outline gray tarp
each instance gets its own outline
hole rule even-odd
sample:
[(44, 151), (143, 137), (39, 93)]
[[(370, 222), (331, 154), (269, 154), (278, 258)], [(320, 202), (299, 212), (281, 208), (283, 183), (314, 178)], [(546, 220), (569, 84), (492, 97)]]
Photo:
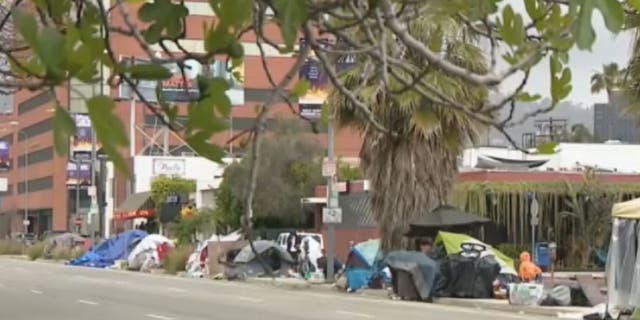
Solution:
[[(289, 253), (272, 241), (259, 240), (253, 243), (256, 251), (262, 259), (262, 262), (270, 268), (273, 272), (284, 274), (296, 263)], [(267, 273), (263, 265), (254, 253), (250, 245), (247, 245), (238, 253), (233, 262), (234, 267), (226, 273), (227, 278), (232, 279), (252, 277), (258, 277)]]
[(412, 251), (393, 251), (388, 254), (385, 259), (384, 262), (390, 269), (403, 271), (411, 274), (414, 284), (421, 298), (425, 300), (431, 297), (434, 290), (433, 289), (436, 283), (436, 280), (439, 275), (439, 268), (436, 262), (420, 252)]

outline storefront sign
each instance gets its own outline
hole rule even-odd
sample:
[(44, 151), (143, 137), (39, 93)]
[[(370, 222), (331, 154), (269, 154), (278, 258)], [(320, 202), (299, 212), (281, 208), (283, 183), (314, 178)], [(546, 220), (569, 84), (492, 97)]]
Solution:
[(186, 172), (186, 164), (184, 159), (167, 159), (157, 158), (153, 160), (153, 176), (171, 176), (184, 177)]
[(154, 217), (156, 213), (155, 210), (133, 210), (135, 211), (119, 212), (114, 214), (114, 219), (117, 220), (126, 220), (140, 218), (149, 218)]

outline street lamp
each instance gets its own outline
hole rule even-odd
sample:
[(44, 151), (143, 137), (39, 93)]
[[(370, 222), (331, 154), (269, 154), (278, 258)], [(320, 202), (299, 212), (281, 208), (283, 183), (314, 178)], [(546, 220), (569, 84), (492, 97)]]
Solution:
[(24, 189), (24, 212), (23, 227), (24, 225), (23, 239), (26, 245), (26, 236), (28, 232), (28, 228), (30, 223), (28, 219), (29, 203), (29, 193), (28, 178), (29, 158), (28, 153), (29, 151), (27, 145), (27, 141), (30, 137), (25, 131), (21, 130), (17, 130), (18, 138), (21, 134), (24, 137), (23, 142), (25, 140), (23, 149), (24, 155), (23, 177)]

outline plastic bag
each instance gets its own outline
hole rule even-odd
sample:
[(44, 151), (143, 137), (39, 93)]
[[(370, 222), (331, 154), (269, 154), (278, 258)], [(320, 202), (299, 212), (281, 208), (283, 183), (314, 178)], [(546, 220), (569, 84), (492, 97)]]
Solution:
[(539, 284), (519, 283), (520, 284), (510, 283), (509, 286), (509, 303), (513, 305), (534, 306), (539, 305), (543, 298), (544, 294), (543, 285)]

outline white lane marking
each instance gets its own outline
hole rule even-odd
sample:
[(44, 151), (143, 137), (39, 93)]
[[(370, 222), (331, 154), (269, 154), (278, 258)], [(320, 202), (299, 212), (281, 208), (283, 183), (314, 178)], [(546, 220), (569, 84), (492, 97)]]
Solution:
[(166, 290), (174, 292), (178, 292), (182, 293), (187, 292), (187, 290), (173, 287), (170, 287)]
[(174, 318), (164, 316), (160, 315), (152, 314), (146, 314), (147, 317), (160, 320), (174, 320)]
[(31, 289), (30, 291), (31, 293), (40, 295), (44, 293), (43, 292), (38, 290), (35, 290)]
[(373, 318), (373, 316), (366, 314), (353, 312), (341, 310), (337, 310), (336, 313), (342, 315), (358, 317), (363, 318), (369, 318), (367, 319)]
[(92, 301), (88, 300), (84, 300), (80, 299), (75, 302), (77, 302), (83, 304), (92, 305), (96, 306), (94, 305), (99, 305), (99, 303)]
[(250, 302), (257, 303), (264, 301), (262, 299), (249, 297), (243, 296), (237, 296), (236, 298), (239, 300)]

